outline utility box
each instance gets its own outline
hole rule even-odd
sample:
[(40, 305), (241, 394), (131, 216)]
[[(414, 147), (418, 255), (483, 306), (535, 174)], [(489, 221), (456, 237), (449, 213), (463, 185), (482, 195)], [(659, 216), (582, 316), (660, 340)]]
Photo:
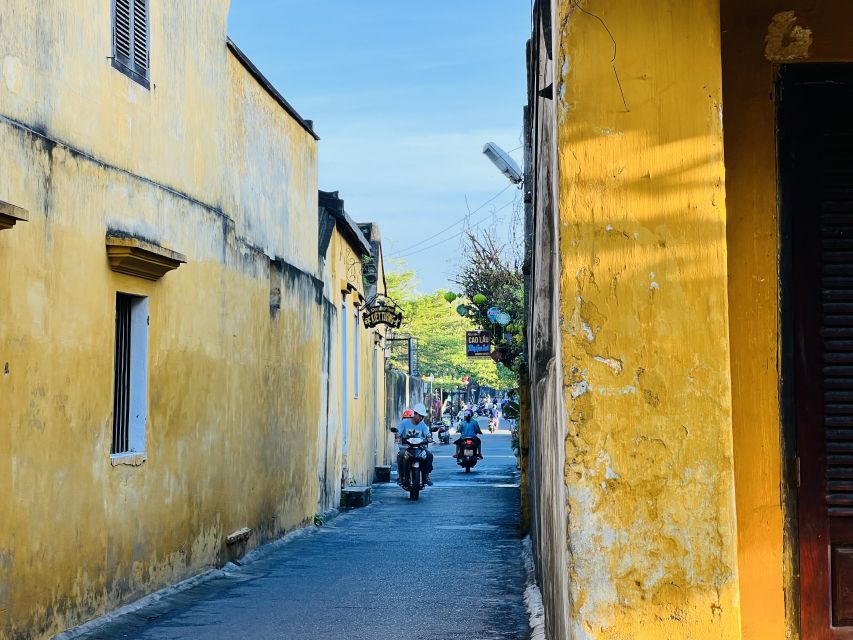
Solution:
[(374, 480), (375, 483), (386, 483), (390, 482), (391, 476), (391, 466), (385, 465), (380, 465), (376, 466), (375, 465)]
[(369, 486), (355, 486), (342, 489), (341, 506), (346, 509), (365, 507), (371, 503), (371, 490)]

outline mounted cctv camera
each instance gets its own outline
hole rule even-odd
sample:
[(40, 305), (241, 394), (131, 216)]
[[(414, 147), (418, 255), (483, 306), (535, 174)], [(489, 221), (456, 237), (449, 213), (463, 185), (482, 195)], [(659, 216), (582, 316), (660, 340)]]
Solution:
[(523, 180), (521, 171), (516, 162), (505, 152), (494, 143), (490, 142), (484, 145), (483, 152), (496, 167), (514, 184), (520, 184)]

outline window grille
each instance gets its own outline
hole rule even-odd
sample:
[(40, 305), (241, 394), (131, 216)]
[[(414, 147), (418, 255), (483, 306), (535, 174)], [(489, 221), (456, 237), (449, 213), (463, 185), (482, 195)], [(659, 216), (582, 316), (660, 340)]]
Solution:
[(147, 418), (148, 298), (122, 293), (116, 293), (113, 422), (111, 454), (140, 453), (145, 452), (145, 434)]
[(132, 297), (126, 294), (118, 293), (116, 297), (116, 319), (114, 377), (113, 436), (111, 450), (112, 454), (124, 453), (129, 451), (131, 365), (131, 311)]
[(148, 0), (113, 0), (113, 66), (144, 86), (149, 87), (149, 68), (150, 64), (149, 45), (149, 21)]

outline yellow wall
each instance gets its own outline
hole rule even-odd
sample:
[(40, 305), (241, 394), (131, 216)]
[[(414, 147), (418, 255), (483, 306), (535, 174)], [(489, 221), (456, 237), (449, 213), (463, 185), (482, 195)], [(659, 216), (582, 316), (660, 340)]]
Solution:
[(571, 619), (577, 638), (738, 638), (740, 634), (730, 400), (721, 80), (718, 6), (715, 0), (660, 0), (642, 3), (563, 0), (559, 6), (555, 57), (558, 130), (563, 359), (569, 417), (566, 468)]
[[(0, 457), (0, 638), (42, 638), (225, 560), (224, 536), (245, 525), (254, 529), (250, 548), (312, 519), (317, 502), (315, 430), (321, 419), (319, 378), (322, 328), (322, 282), (317, 278), (316, 143), (245, 71), (225, 46), (227, 1), (151, 2), (152, 88), (147, 91), (110, 67), (110, 3), (43, 3), (15, 0), (0, 5), (3, 36), (0, 46), (0, 199), (28, 209), (30, 220), (0, 234)], [(110, 464), (115, 291), (150, 296), (147, 458), (140, 466)], [(141, 236), (186, 255), (188, 262), (156, 283), (114, 273), (106, 260), (104, 238), (108, 227)], [(276, 256), (285, 261), (280, 314), (270, 314), (269, 263)]]
[(734, 449), (738, 522), (738, 551), (744, 639), (752, 640), (784, 638), (788, 629), (796, 635), (796, 619), (785, 614), (799, 608), (794, 591), (791, 561), (797, 550), (784, 544), (783, 487), (790, 487), (783, 472), (779, 400), (779, 333), (778, 238), (775, 109), (775, 64), (853, 60), (850, 36), (851, 5), (844, 0), (821, 2), (764, 0), (748, 3), (725, 0), (721, 4), (725, 140), (727, 230)]
[[(355, 397), (355, 360), (354, 313), (356, 309), (363, 309), (368, 296), (363, 283), (360, 249), (353, 246), (341, 230), (340, 224), (336, 224), (327, 253), (325, 270), (326, 296), (337, 311), (331, 355), (333, 381), (330, 387), (330, 398), (335, 407), (330, 413), (333, 437), (328, 440), (328, 458), (335, 460), (334, 476), (338, 482), (347, 485), (367, 485), (372, 484), (375, 464), (387, 464), (384, 445), (389, 436), (385, 428), (385, 365), (384, 352), (381, 347), (377, 352), (378, 386), (374, 386), (374, 338), (384, 335), (384, 324), (372, 329), (366, 329), (360, 319), (358, 326), (358, 357), (359, 395)], [(343, 375), (347, 375), (348, 452), (343, 456)], [(347, 371), (342, 369), (341, 323), (347, 321)], [(379, 293), (385, 293), (381, 255), (377, 264)], [(347, 307), (346, 318), (341, 317), (342, 303), (345, 299)], [(374, 456), (377, 434), (379, 459)]]

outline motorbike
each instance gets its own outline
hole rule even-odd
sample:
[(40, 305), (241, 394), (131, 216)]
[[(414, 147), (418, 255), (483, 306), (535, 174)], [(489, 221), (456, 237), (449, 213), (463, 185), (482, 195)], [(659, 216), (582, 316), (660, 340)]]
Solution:
[(438, 426), (438, 434), (439, 442), (446, 445), (450, 443), (450, 427), (444, 419)]
[(489, 429), (490, 433), (494, 433), (497, 429), (498, 425), (498, 418), (496, 417), (491, 417), (489, 423)]
[[(409, 435), (401, 433), (401, 443), (405, 448), (403, 452), (404, 470), (397, 470), (401, 475), (401, 487), (409, 493), (409, 498), (414, 501), (419, 500), (420, 491), (425, 487), (425, 475), (421, 469), (421, 465), (426, 456), (429, 440), (416, 434)], [(439, 427), (431, 427), (430, 431), (435, 432)], [(393, 428), (392, 432), (397, 432), (397, 428)]]
[(457, 464), (463, 467), (466, 473), (469, 473), (473, 467), (477, 464), (478, 459), (476, 455), (476, 443), (472, 438), (462, 437), (457, 442)]

